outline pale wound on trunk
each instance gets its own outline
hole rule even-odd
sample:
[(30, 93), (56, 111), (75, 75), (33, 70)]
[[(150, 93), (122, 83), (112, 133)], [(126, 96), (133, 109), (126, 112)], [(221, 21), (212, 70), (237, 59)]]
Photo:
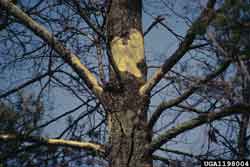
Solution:
[(114, 37), (114, 38), (111, 43), (111, 50), (114, 61), (116, 65), (120, 72), (127, 72), (131, 74), (136, 77), (140, 78), (142, 77), (142, 73), (140, 69), (138, 68), (138, 64), (142, 63), (144, 59), (144, 45), (142, 33), (135, 29), (131, 29), (127, 37)]

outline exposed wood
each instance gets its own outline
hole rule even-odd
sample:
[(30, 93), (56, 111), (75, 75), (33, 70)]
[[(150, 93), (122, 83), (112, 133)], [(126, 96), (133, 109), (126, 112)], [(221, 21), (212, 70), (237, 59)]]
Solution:
[(16, 141), (34, 143), (44, 145), (60, 146), (76, 148), (79, 149), (90, 150), (98, 152), (102, 154), (106, 153), (105, 152), (104, 146), (95, 143), (80, 141), (69, 140), (59, 139), (53, 139), (40, 137), (32, 136), (28, 136), (12, 134), (0, 134), (0, 140), (3, 141), (9, 142), (10, 141)]

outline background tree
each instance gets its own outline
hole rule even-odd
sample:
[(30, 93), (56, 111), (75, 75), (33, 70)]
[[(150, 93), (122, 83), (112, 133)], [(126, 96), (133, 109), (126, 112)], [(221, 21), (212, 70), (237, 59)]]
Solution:
[[(31, 162), (46, 166), (79, 166), (90, 165), (127, 167), (128, 166), (159, 166), (158, 160), (171, 166), (196, 165), (202, 158), (246, 158), (250, 155), (247, 149), (249, 135), (247, 129), (249, 120), (248, 85), (248, 38), (244, 26), (248, 26), (248, 1), (219, 0), (210, 0), (206, 2), (197, 0), (187, 2), (166, 0), (156, 1), (142, 0), (84, 1), (75, 0), (69, 1), (18, 1), (0, 0), (1, 15), (0, 30), (1, 48), (0, 53), (2, 86), (0, 97), (3, 101), (16, 102), (16, 93), (23, 89), (35, 92), (36, 99), (43, 99), (48, 104), (44, 105), (44, 112), (54, 117), (46, 118), (39, 122), (27, 132), (11, 132), (7, 130), (1, 133), (1, 141), (19, 141), (23, 147), (28, 144), (35, 155), (37, 148), (51, 153), (46, 156), (36, 155), (42, 159)], [(155, 30), (157, 26), (161, 26), (162, 35), (168, 34), (176, 45), (163, 55), (157, 53), (151, 54), (147, 48), (152, 49)], [(53, 110), (61, 110), (58, 116), (51, 114), (51, 98), (57, 97), (64, 102), (70, 99), (76, 103), (73, 109), (67, 111), (65, 107), (58, 106)], [(59, 123), (62, 128), (58, 134), (51, 135), (47, 138), (39, 136), (46, 136), (45, 132), (41, 134), (36, 132), (43, 128), (52, 131), (53, 124), (68, 116), (67, 123)], [(169, 39), (164, 39), (165, 47), (170, 47)], [(152, 21), (147, 25), (142, 24), (142, 15), (147, 22)], [(188, 151), (188, 145), (192, 146), (194, 150)], [(50, 147), (57, 148), (50, 152)], [(63, 92), (68, 92), (66, 98)], [(44, 157), (48, 158), (43, 164)], [(239, 118), (236, 114), (242, 114)], [(202, 136), (196, 134), (207, 134)]]

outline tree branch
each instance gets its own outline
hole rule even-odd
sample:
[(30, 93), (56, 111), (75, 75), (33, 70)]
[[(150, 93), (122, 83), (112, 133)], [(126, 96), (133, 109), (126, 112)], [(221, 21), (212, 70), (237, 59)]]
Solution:
[(161, 16), (156, 16), (158, 17), (154, 18), (154, 20), (151, 24), (146, 30), (143, 34), (144, 38), (152, 29), (153, 28), (157, 25), (157, 24), (162, 22), (165, 18)]
[(71, 66), (71, 67), (79, 76), (86, 84), (90, 90), (92, 90), (95, 95), (99, 96), (103, 90), (102, 88), (93, 74), (89, 71), (87, 67), (81, 63), (79, 58), (73, 53), (62, 45), (48, 30), (41, 25), (39, 24), (30, 17), (15, 5), (8, 0), (0, 0), (0, 8), (1, 8), (7, 11), (18, 19), (19, 19), (21, 23), (27, 27), (38, 36), (48, 43), (59, 55), (63, 60)]
[(250, 113), (250, 105), (241, 104), (237, 104), (230, 107), (222, 109), (221, 111), (208, 113), (209, 114), (202, 114), (199, 116), (190, 120), (184, 122), (166, 131), (155, 139), (152, 142), (148, 147), (147, 151), (149, 151), (147, 153), (151, 154), (158, 149), (163, 145), (172, 139), (185, 132), (189, 130), (193, 129), (206, 123), (209, 123), (227, 116), (229, 116), (233, 114), (246, 113)]
[(197, 35), (203, 35), (206, 31), (206, 29), (209, 24), (214, 17), (215, 15), (215, 11), (214, 13), (213, 7), (215, 4), (216, 0), (209, 0), (207, 4), (207, 6), (201, 13), (201, 14), (198, 18), (192, 25), (189, 29), (186, 35), (178, 48), (173, 54), (173, 55), (166, 59), (164, 63), (161, 67), (161, 68), (157, 70), (154, 74), (140, 89), (140, 93), (143, 94), (147, 94), (151, 92), (151, 91), (170, 69), (186, 54)]
[(51, 73), (47, 72), (34, 78), (29, 80), (26, 82), (20, 85), (19, 85), (12, 89), (4, 93), (0, 94), (0, 99), (4, 98), (24, 88), (27, 86), (29, 86), (31, 84), (41, 80), (46, 77)]
[(148, 127), (152, 129), (154, 125), (159, 118), (163, 112), (165, 110), (172, 107), (177, 105), (185, 100), (202, 86), (202, 85), (211, 80), (220, 74), (227, 69), (227, 68), (230, 64), (230, 61), (225, 61), (217, 70), (208, 75), (202, 80), (199, 81), (193, 85), (180, 96), (174, 99), (160, 103), (156, 109), (153, 113), (149, 121)]
[(191, 158), (195, 158), (200, 159), (198, 157), (200, 156), (196, 155), (193, 155), (193, 154), (182, 151), (172, 149), (164, 148), (160, 148), (159, 150), (164, 152), (169, 153), (180, 155), (187, 156)]
[(98, 34), (105, 42), (106, 38), (107, 37), (105, 37), (103, 32), (101, 32), (101, 30), (92, 22), (88, 16), (88, 15), (83, 8), (82, 8), (79, 0), (73, 0), (74, 5), (75, 3), (76, 9), (79, 13), (80, 17), (88, 24), (91, 29), (92, 27), (92, 30)]
[(60, 146), (76, 148), (81, 149), (94, 151), (104, 154), (105, 152), (104, 146), (99, 144), (89, 142), (79, 141), (70, 140), (58, 139), (52, 139), (41, 137), (33, 136), (29, 136), (10, 134), (0, 134), (0, 141), (19, 141), (23, 142), (34, 143), (43, 145), (47, 145)]
[(169, 159), (166, 158), (161, 156), (155, 155), (152, 156), (153, 160), (155, 160), (160, 161), (169, 166), (170, 162), (169, 164)]

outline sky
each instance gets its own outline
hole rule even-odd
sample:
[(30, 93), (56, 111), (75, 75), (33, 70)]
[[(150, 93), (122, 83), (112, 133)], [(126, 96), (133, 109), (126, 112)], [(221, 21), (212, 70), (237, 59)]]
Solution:
[[(159, 65), (159, 59), (162, 63), (162, 61), (173, 53), (178, 46), (179, 42), (178, 39), (169, 32), (161, 25), (158, 25), (152, 29), (145, 38), (145, 53), (147, 61), (151, 65)], [(176, 145), (175, 142), (170, 143), (168, 147), (179, 149), (184, 151), (197, 153), (201, 152), (200, 147), (198, 144), (194, 147), (192, 143), (202, 143), (206, 142), (206, 138), (204, 136), (206, 135), (207, 131), (204, 132), (204, 128), (196, 128), (195, 130), (191, 131), (189, 135), (184, 138), (182, 137), (185, 135), (181, 135), (177, 138), (183, 140), (182, 144), (180, 143)], [(52, 110), (53, 116), (60, 114), (62, 110), (67, 111), (75, 107), (78, 103), (76, 99), (72, 99), (72, 97), (65, 92), (56, 91), (55, 97), (56, 96), (54, 104), (56, 109)], [(164, 11), (160, 12), (165, 18), (165, 23), (177, 33), (184, 36), (188, 27), (186, 23), (182, 20), (173, 16), (173, 15), (170, 11), (165, 13)], [(66, 126), (64, 119), (63, 119), (58, 122), (49, 126), (45, 132), (49, 134), (49, 136), (56, 136), (60, 131), (59, 129)], [(169, 120), (173, 119), (176, 115), (176, 113), (166, 112), (159, 121), (157, 125), (158, 127), (157, 129), (161, 127), (162, 124)], [(152, 17), (145, 13), (143, 15), (143, 29), (145, 30), (152, 22)], [(171, 99), (171, 96), (167, 96), (163, 97), (161, 96), (157, 96), (151, 102), (151, 106), (156, 105), (163, 100)], [(175, 9), (176, 8), (178, 9), (174, 11), (182, 13), (183, 6), (180, 5), (181, 1), (176, 1)], [(183, 115), (178, 119), (177, 123), (181, 123), (182, 121), (187, 120), (187, 115)], [(149, 72), (149, 76), (152, 75), (154, 69)], [(77, 115), (83, 110), (79, 110), (76, 115)], [(154, 8), (150, 10), (156, 10)], [(170, 18), (168, 15), (172, 15)], [(190, 118), (190, 114), (188, 117)]]
[[(174, 36), (163, 27), (157, 24), (145, 38), (145, 53), (147, 61), (151, 65), (156, 65), (163, 60), (172, 54), (178, 46), (179, 42)], [(55, 88), (50, 91), (50, 98), (53, 103), (51, 110), (45, 114), (47, 120), (55, 117), (78, 106), (80, 102), (77, 98), (72, 98), (72, 95), (61, 89)], [(156, 13), (164, 16), (165, 18), (164, 22), (177, 33), (184, 36), (188, 27), (186, 23), (182, 20), (174, 16), (172, 12), (169, 10), (162, 9), (161, 7), (153, 4), (154, 8), (146, 4), (144, 7), (145, 10), (149, 10), (153, 13)], [(206, 139), (205, 136), (207, 132), (202, 128), (196, 128), (190, 132), (190, 134), (184, 137), (181, 135), (177, 138), (187, 142), (188, 143), (204, 143)], [(58, 121), (46, 127), (43, 133), (46, 136), (53, 137), (57, 137), (60, 133), (67, 125), (64, 117)], [(180, 149), (189, 152), (199, 152), (200, 145), (187, 144), (184, 143), (176, 145), (173, 141), (169, 145), (169, 147)], [(170, 119), (168, 118), (173, 118), (177, 115), (170, 112), (166, 112), (162, 117), (162, 118), (157, 125), (159, 129), (163, 123), (166, 122)], [(174, 7), (176, 12), (183, 14), (185, 13), (184, 7), (185, 3), (180, 0), (175, 0), (176, 4)], [(145, 13), (143, 15), (143, 25), (144, 31), (152, 22), (152, 17)], [(159, 104), (160, 101), (164, 100), (168, 100), (172, 96), (156, 96), (151, 102), (151, 106)], [(5, 80), (0, 78), (1, 85), (5, 85), (2, 91), (12, 85), (17, 80)], [(194, 13), (189, 13), (188, 17), (196, 17), (197, 13), (199, 13), (195, 7), (191, 5), (193, 8)], [(188, 119), (186, 115), (184, 115), (179, 118), (177, 122), (181, 122), (184, 120)], [(83, 110), (82, 109), (71, 115), (76, 118)], [(22, 74), (18, 73), (18, 75), (22, 75), (24, 78), (29, 76), (29, 73), (24, 73)], [(151, 3), (157, 1), (148, 0), (147, 3)], [(149, 71), (149, 76), (153, 73), (153, 69)], [(31, 90), (29, 86), (28, 88), (24, 89), (29, 92)], [(204, 1), (201, 0), (199, 5), (203, 5)], [(32, 68), (31, 66), (26, 68)]]

